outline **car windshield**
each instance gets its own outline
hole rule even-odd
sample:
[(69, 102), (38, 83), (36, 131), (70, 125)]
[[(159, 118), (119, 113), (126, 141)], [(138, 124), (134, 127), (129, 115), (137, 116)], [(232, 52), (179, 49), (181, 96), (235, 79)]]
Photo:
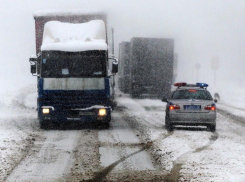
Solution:
[(176, 90), (172, 95), (172, 99), (190, 99), (207, 100), (212, 100), (212, 97), (210, 93), (206, 90)]
[(96, 51), (78, 52), (74, 53), (57, 51), (47, 51), (49, 52), (45, 52), (42, 54), (41, 67), (41, 76), (44, 77), (54, 78), (71, 77), (98, 77), (105, 76), (106, 74), (106, 54), (101, 51), (101, 52)]

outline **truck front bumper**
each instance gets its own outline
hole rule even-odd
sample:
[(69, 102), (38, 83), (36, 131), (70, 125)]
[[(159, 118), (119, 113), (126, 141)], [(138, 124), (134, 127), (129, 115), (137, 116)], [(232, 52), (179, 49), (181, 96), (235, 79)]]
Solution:
[[(43, 108), (48, 108), (46, 107), (44, 105), (40, 111), (39, 118), (42, 122), (43, 120), (50, 121), (62, 122), (77, 121), (82, 121), (87, 122), (100, 121), (102, 122), (106, 120), (110, 119), (111, 112), (111, 108), (109, 107), (96, 107), (82, 108), (68, 109), (64, 110), (60, 109), (49, 109), (49, 113), (45, 114), (42, 111)], [(101, 109), (103, 109), (105, 113), (101, 115), (100, 112)]]

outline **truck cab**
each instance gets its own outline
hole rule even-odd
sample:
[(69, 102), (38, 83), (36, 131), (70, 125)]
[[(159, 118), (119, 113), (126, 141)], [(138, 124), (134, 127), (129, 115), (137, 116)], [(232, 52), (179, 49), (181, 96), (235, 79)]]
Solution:
[[(43, 129), (52, 122), (59, 122), (80, 121), (91, 122), (95, 121), (101, 123), (108, 124), (111, 119), (111, 114), (114, 103), (114, 85), (113, 81), (118, 69), (118, 63), (116, 58), (108, 58), (107, 33), (105, 23), (102, 18), (101, 20), (93, 20), (83, 23), (74, 23), (55, 21), (47, 21), (44, 26), (42, 43), (37, 58), (30, 58), (31, 66), (31, 73), (37, 77), (38, 99), (37, 97), (38, 118)], [(112, 66), (112, 70), (108, 69)]]

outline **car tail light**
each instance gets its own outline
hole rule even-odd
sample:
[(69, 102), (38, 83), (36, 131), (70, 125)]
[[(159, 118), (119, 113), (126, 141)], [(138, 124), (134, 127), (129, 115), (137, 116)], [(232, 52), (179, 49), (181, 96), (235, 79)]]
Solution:
[(178, 105), (170, 105), (169, 108), (169, 110), (176, 110), (180, 109), (180, 106)]
[(204, 109), (207, 110), (215, 111), (216, 109), (216, 107), (211, 105), (206, 106)]
[(189, 92), (197, 92), (197, 90), (189, 90)]

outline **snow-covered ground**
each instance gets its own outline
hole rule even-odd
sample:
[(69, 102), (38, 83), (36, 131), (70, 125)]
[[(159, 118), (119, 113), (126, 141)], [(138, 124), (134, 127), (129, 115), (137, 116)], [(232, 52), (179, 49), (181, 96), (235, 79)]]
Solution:
[(212, 86), (208, 87), (208, 90), (210, 90), (212, 94), (217, 93), (220, 95), (220, 101), (218, 101), (218, 105), (217, 103), (218, 108), (229, 112), (237, 116), (245, 117), (245, 82), (243, 79), (239, 79), (235, 80), (233, 77), (233, 81), (229, 79), (232, 79), (228, 76), (223, 78), (229, 82), (219, 82), (216, 87)]
[[(113, 112), (111, 126), (107, 129), (90, 128), (49, 130), (40, 130), (36, 116), (36, 89), (34, 84), (6, 94), (1, 94), (2, 98), (0, 108), (0, 155), (1, 159), (0, 172), (0, 180), (15, 181), (37, 181), (48, 180), (55, 181), (63, 179), (74, 181), (84, 179), (103, 180), (148, 180), (154, 177), (155, 181), (171, 180), (188, 181), (209, 181), (228, 182), (235, 181), (243, 182), (245, 178), (245, 160), (244, 153), (245, 149), (244, 132), (245, 124), (241, 118), (245, 116), (242, 109), (231, 106), (222, 101), (217, 105), (223, 110), (218, 113), (217, 124), (217, 132), (212, 133), (204, 127), (197, 128), (193, 127), (178, 127), (172, 132), (168, 132), (164, 127), (165, 123), (165, 104), (159, 100), (145, 99), (132, 99), (127, 95), (121, 94), (117, 96), (118, 108)], [(239, 120), (231, 114), (240, 114)]]
[[(0, 156), (1, 160), (0, 171), (0, 182), (11, 172), (18, 162), (22, 160), (25, 156), (36, 138), (37, 133), (34, 132), (33, 129), (38, 127), (37, 119), (36, 118), (35, 105), (34, 100), (36, 100), (36, 91), (34, 90), (35, 86), (31, 86), (17, 91), (11, 91), (5, 94), (3, 93), (1, 94), (0, 111), (0, 117), (1, 115), (0, 124)], [(23, 103), (27, 103), (26, 105)], [(28, 95), (28, 97), (25, 96)]]
[[(243, 140), (244, 140), (244, 133), (243, 135), (244, 125), (241, 129), (241, 126), (233, 123), (232, 117), (228, 118), (218, 113), (217, 124), (217, 132), (213, 134), (205, 129), (200, 128), (201, 131), (190, 128), (181, 127), (176, 129), (173, 134), (163, 140), (155, 142), (155, 154), (162, 157), (159, 163), (165, 166), (165, 170), (169, 170), (171, 174), (176, 174), (176, 169), (178, 165), (182, 167), (179, 170), (179, 180), (184, 181), (245, 181), (245, 162), (244, 164), (245, 159), (243, 153), (245, 148)], [(142, 122), (143, 119), (155, 124), (155, 126), (158, 126), (160, 120), (164, 123), (162, 112), (166, 105), (158, 100), (131, 100), (133, 99), (123, 97), (118, 99), (120, 105), (126, 106), (129, 111), (127, 112), (132, 116), (136, 116), (137, 122)], [(142, 131), (149, 137), (148, 140), (153, 141), (160, 135), (167, 131), (155, 132), (156, 129), (149, 128)], [(152, 108), (153, 112), (148, 112), (149, 108)], [(158, 123), (153, 121), (158, 117)], [(226, 106), (228, 112), (230, 107)], [(173, 179), (171, 175), (169, 179)], [(137, 118), (141, 115), (141, 118)], [(171, 155), (166, 155), (167, 153)]]

